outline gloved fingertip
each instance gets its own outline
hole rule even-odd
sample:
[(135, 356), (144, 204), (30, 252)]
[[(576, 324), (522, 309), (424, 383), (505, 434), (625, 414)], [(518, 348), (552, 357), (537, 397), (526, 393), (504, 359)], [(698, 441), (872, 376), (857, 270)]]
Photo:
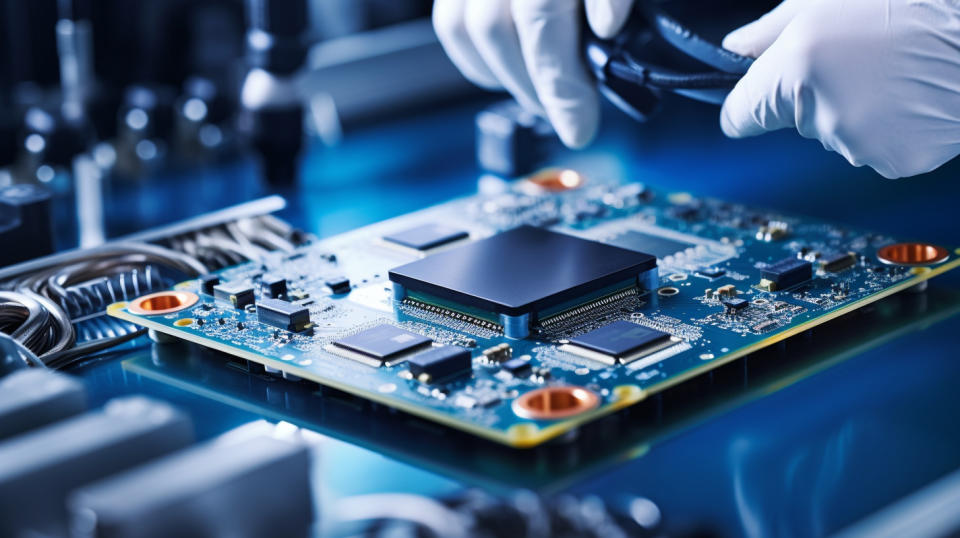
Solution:
[(551, 122), (555, 131), (563, 144), (572, 149), (581, 149), (589, 145), (596, 136), (599, 125), (599, 114), (591, 111), (584, 111), (577, 115), (570, 113), (554, 111)]
[(745, 134), (743, 129), (741, 127), (741, 122), (736, 121), (730, 111), (730, 107), (725, 104), (721, 109), (720, 120), (720, 127), (725, 136), (732, 138), (742, 138), (746, 136), (750, 136), (750, 134)]
[(565, 124), (559, 124), (554, 126), (556, 132), (562, 143), (567, 147), (573, 149), (581, 149), (587, 146), (592, 142), (596, 135), (597, 130), (596, 126), (589, 126)]
[(632, 8), (633, 0), (587, 0), (586, 7), (587, 19), (591, 29), (598, 37), (605, 39), (613, 38), (622, 28), (629, 17)]
[(750, 37), (749, 24), (731, 32), (725, 36), (722, 42), (722, 47), (730, 51), (738, 54), (742, 56), (753, 56), (753, 49)]

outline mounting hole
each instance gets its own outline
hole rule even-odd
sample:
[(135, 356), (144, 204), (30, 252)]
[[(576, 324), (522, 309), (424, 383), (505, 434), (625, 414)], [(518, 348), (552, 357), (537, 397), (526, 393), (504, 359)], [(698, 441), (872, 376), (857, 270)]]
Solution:
[(881, 262), (892, 265), (913, 266), (935, 264), (943, 262), (949, 257), (949, 253), (945, 248), (935, 245), (915, 242), (917, 243), (901, 243), (885, 246), (878, 250), (877, 257)]
[(664, 287), (657, 290), (658, 295), (662, 297), (671, 297), (676, 295), (679, 293), (679, 289), (675, 287)]
[(146, 295), (131, 301), (127, 308), (131, 313), (142, 315), (154, 315), (167, 314), (180, 311), (194, 305), (200, 299), (197, 295), (191, 292), (183, 291), (165, 291)]
[(585, 388), (574, 386), (556, 386), (538, 389), (524, 394), (514, 401), (513, 410), (519, 416), (534, 419), (546, 420), (566, 418), (577, 415), (595, 408), (600, 403), (597, 395)]
[(677, 273), (669, 276), (669, 280), (676, 282), (681, 281), (683, 281), (687, 279), (687, 275), (681, 273)]

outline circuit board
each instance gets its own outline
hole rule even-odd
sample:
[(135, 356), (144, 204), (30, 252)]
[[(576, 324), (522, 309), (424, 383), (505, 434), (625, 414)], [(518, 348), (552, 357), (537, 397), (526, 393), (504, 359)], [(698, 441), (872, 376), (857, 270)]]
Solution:
[(532, 447), (696, 376), (960, 265), (960, 249), (900, 241), (883, 235), (686, 194), (663, 192), (638, 183), (606, 182), (567, 170), (549, 170), (499, 189), (460, 199), (349, 232), (177, 285), (173, 290), (110, 306), (111, 315), (263, 365), (269, 371), (310, 380), (514, 447)]

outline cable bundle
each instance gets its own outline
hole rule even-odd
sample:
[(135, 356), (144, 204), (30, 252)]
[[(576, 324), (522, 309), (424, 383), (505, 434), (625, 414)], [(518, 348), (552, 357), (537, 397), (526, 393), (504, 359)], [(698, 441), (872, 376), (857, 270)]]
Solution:
[[(66, 367), (85, 355), (106, 349), (145, 334), (146, 330), (124, 322), (98, 323), (91, 320), (102, 315), (109, 304), (132, 299), (150, 292), (168, 288), (174, 282), (247, 261), (259, 259), (272, 250), (293, 250), (303, 239), (294, 229), (270, 215), (243, 219), (163, 239), (154, 243), (120, 241), (55, 257), (47, 264), (28, 264), (29, 269), (0, 281), (0, 332), (8, 334), (36, 355), (42, 364), (54, 368)], [(78, 339), (77, 323), (83, 327)]]

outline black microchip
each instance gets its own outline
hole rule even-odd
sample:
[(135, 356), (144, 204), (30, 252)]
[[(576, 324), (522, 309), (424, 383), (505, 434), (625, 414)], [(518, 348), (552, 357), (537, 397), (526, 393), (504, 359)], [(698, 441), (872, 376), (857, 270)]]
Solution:
[(334, 294), (344, 294), (349, 292), (351, 287), (349, 279), (345, 277), (337, 277), (326, 280), (325, 285), (329, 287)]
[(654, 329), (626, 321), (616, 321), (609, 324), (569, 340), (571, 344), (606, 355), (621, 358), (628, 356), (645, 348), (662, 343), (670, 339), (670, 334)]
[(504, 370), (515, 376), (519, 376), (530, 371), (531, 369), (531, 365), (529, 359), (517, 358), (506, 361), (499, 366)]
[(465, 231), (452, 228), (438, 224), (426, 224), (384, 236), (384, 240), (421, 251), (431, 249), (458, 240), (468, 237), (469, 234)]
[(418, 378), (425, 374), (432, 380), (439, 380), (452, 377), (469, 371), (472, 366), (470, 350), (456, 346), (444, 346), (430, 349), (407, 359), (410, 371), (413, 376)]
[(784, 289), (804, 282), (812, 278), (812, 264), (808, 261), (795, 258), (786, 258), (764, 268), (761, 273), (761, 278), (769, 281), (775, 285), (774, 289)]
[(382, 360), (388, 360), (398, 355), (431, 345), (432, 339), (393, 326), (384, 324), (376, 326), (358, 333), (333, 342), (337, 346), (365, 355)]
[(228, 302), (238, 309), (242, 309), (248, 305), (254, 304), (255, 296), (253, 288), (242, 283), (224, 283), (214, 286), (213, 289), (215, 298)]
[(257, 303), (257, 310), (258, 320), (263, 323), (290, 331), (297, 332), (305, 330), (310, 324), (309, 310), (305, 307), (277, 299), (265, 298)]
[(524, 226), (477, 241), (395, 268), (389, 272), (389, 279), (411, 291), (420, 292), (482, 310), (515, 316), (535, 312), (571, 301), (590, 293), (633, 279), (656, 266), (655, 256), (530, 226)]
[(628, 249), (651, 254), (661, 259), (667, 256), (673, 255), (695, 245), (691, 243), (635, 231), (628, 231), (610, 240), (611, 244)]
[(857, 259), (856, 254), (851, 252), (846, 252), (844, 253), (831, 253), (823, 255), (819, 260), (822, 268), (826, 271), (831, 272), (837, 272), (850, 267), (856, 263)]
[(268, 297), (279, 298), (287, 294), (287, 280), (281, 277), (272, 275), (265, 275), (261, 281), (261, 292)]
[(207, 274), (199, 277), (199, 281), (200, 289), (201, 293), (213, 296), (214, 292), (213, 288), (220, 283), (220, 279), (219, 275), (213, 274)]
[(722, 301), (722, 303), (726, 308), (730, 312), (738, 311), (746, 308), (750, 304), (747, 300), (740, 298), (734, 298), (727, 299)]

